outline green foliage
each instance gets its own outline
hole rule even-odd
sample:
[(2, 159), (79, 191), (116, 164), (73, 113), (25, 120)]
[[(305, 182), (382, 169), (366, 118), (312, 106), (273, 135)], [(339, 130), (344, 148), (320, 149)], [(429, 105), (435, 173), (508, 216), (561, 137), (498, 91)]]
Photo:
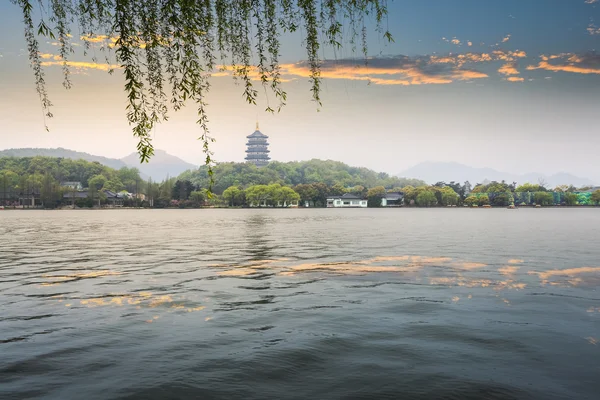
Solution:
[(492, 198), (490, 200), (494, 206), (507, 206), (511, 204), (514, 204), (514, 198), (511, 192), (504, 192), (502, 193), (498, 193)]
[(416, 204), (421, 207), (431, 207), (436, 205), (438, 201), (435, 195), (432, 191), (423, 191), (417, 195), (416, 200)]
[(386, 189), (382, 186), (378, 186), (373, 188), (369, 189), (367, 193), (368, 207), (381, 207), (382, 198), (386, 196)]
[(590, 200), (592, 204), (599, 205), (600, 203), (600, 190), (597, 190), (593, 192), (590, 197)]
[(105, 184), (106, 184), (108, 180), (107, 179), (104, 175), (96, 175), (89, 179), (88, 185), (91, 191), (92, 190), (97, 191), (103, 188)]
[(450, 188), (451, 191), (444, 191), (442, 194), (442, 205), (447, 206), (451, 206), (458, 205), (460, 197), (459, 196), (454, 190)]
[(177, 180), (172, 187), (172, 191), (171, 198), (177, 200), (188, 200), (192, 192), (197, 189), (189, 180)]
[(470, 207), (474, 206), (479, 204), (479, 200), (477, 196), (471, 195), (472, 196), (468, 196), (464, 201), (464, 204), (468, 205)]
[(51, 117), (51, 103), (47, 93), (39, 43), (50, 38), (58, 43), (59, 55), (63, 61), (64, 87), (71, 88), (68, 63), (74, 46), (71, 42), (73, 21), (77, 21), (79, 26), (76, 32), (82, 32), (87, 51), (92, 41), (106, 38), (100, 50), (114, 49), (106, 55), (123, 69), (127, 99), (127, 118), (138, 141), (137, 149), (142, 161), (146, 161), (154, 154), (150, 134), (156, 124), (167, 119), (169, 103), (177, 111), (190, 99), (195, 105), (209, 176), (212, 162), (209, 145), (213, 140), (209, 133), (205, 97), (210, 89), (210, 72), (214, 71), (218, 62), (242, 83), (243, 94), (247, 102), (255, 105), (259, 92), (251, 77), (257, 73), (262, 87), (273, 91), (278, 105), (267, 104), (267, 111), (271, 112), (285, 105), (287, 94), (282, 90), (279, 61), (281, 32), (294, 32), (302, 27), (313, 100), (320, 107), (320, 56), (321, 42), (338, 49), (345, 38), (349, 38), (353, 52), (359, 39), (363, 55), (367, 59), (366, 15), (372, 20), (385, 40), (392, 41), (391, 33), (383, 28), (387, 12), (387, 0), (348, 1), (344, 0), (207, 0), (201, 1), (159, 0), (11, 0), (21, 9), (28, 51), (37, 89), (45, 115)]
[(490, 200), (488, 195), (487, 194), (483, 194), (483, 195), (477, 197), (479, 207), (480, 206), (488, 205), (490, 204)]
[(123, 190), (124, 190), (125, 186), (121, 181), (119, 178), (114, 178), (114, 179), (106, 181), (103, 186), (101, 190), (108, 190), (117, 193)]
[(538, 192), (546, 192), (547, 190), (545, 187), (538, 184), (525, 183), (523, 184), (518, 186), (515, 190), (517, 192), (529, 192), (533, 193)]
[(541, 192), (536, 192), (534, 195), (534, 200), (536, 204), (544, 206), (548, 206), (553, 204), (554, 200), (554, 199), (551, 193), (547, 192), (539, 191)]
[(246, 198), (245, 191), (241, 188), (237, 186), (231, 186), (223, 192), (222, 198), (227, 202), (227, 204), (233, 207), (236, 206), (240, 206), (244, 205)]
[[(274, 161), (261, 168), (249, 163), (219, 163), (212, 168), (214, 183), (212, 190), (218, 194), (222, 194), (225, 189), (231, 186), (249, 187), (255, 185), (265, 185), (276, 183), (287, 186), (295, 186), (305, 184), (323, 184), (331, 188), (325, 195), (339, 195), (356, 189), (366, 195), (366, 188), (378, 186), (384, 186), (387, 190), (396, 187), (402, 188), (409, 182), (419, 185), (426, 185), (421, 181), (394, 177), (365, 168), (352, 167), (340, 162), (327, 160), (327, 161), (313, 159), (309, 161), (283, 163)], [(209, 187), (211, 179), (207, 167), (204, 166), (194, 171), (187, 171), (178, 177), (182, 180), (190, 180), (196, 187)]]
[(566, 193), (564, 196), (564, 200), (567, 205), (572, 206), (577, 205), (578, 201), (578, 197), (576, 194), (572, 193)]
[(503, 181), (501, 182), (493, 181), (488, 184), (479, 184), (474, 187), (471, 193), (496, 193), (511, 192), (515, 190), (514, 183), (510, 185)]
[(274, 207), (279, 206), (281, 207), (288, 206), (300, 200), (300, 195), (292, 189), (288, 187), (283, 187), (279, 184), (272, 184), (270, 185), (257, 185), (249, 187), (245, 191), (247, 205), (256, 207), (269, 206)]

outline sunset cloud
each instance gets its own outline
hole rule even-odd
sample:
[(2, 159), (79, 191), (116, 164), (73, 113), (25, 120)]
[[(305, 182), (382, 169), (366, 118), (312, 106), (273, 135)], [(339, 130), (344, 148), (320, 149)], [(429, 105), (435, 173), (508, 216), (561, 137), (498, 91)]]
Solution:
[(102, 43), (109, 42), (114, 44), (118, 39), (117, 37), (114, 37), (106, 35), (81, 35), (80, 40), (90, 43)]
[(590, 53), (583, 55), (577, 55), (569, 53), (565, 53), (561, 54), (548, 56), (544, 55), (540, 56), (541, 61), (536, 65), (531, 65), (527, 67), (527, 70), (545, 70), (555, 72), (566, 72), (582, 74), (600, 74), (600, 54), (594, 53)]
[[(369, 59), (367, 65), (361, 65), (355, 60), (324, 61), (321, 68), (321, 77), (332, 79), (360, 80), (379, 85), (412, 85), (435, 84), (448, 84), (458, 81), (466, 81), (477, 79), (488, 78), (487, 74), (470, 69), (459, 68), (451, 65), (437, 65), (429, 63), (429, 57), (420, 57), (394, 56), (396, 57), (376, 58)], [(309, 66), (305, 61), (294, 64), (287, 64), (282, 66), (282, 74), (303, 77), (309, 76)]]
[(67, 61), (44, 61), (40, 64), (43, 66), (63, 66), (64, 64), (77, 70), (95, 70), (108, 71), (121, 68), (121, 65), (111, 64), (106, 64), (91, 62)]
[(56, 55), (49, 53), (40, 53), (39, 55), (41, 59), (47, 60), (51, 59), (57, 61), (58, 61), (62, 59), (60, 55)]
[(599, 0), (585, 0), (585, 3), (588, 4), (592, 4), (597, 3)]
[(506, 35), (501, 41), (503, 43), (508, 42), (510, 40), (511, 36), (510, 34)]
[(525, 78), (512, 76), (510, 77), (509, 77), (505, 80), (512, 82), (523, 82)]
[(496, 50), (489, 53), (478, 53), (452, 54), (445, 56), (430, 56), (430, 63), (435, 64), (453, 64), (460, 67), (469, 63), (478, 63), (498, 61), (513, 62), (518, 59), (527, 57), (526, 52), (518, 50), (514, 51), (508, 51)]
[(454, 37), (451, 39), (445, 38), (447, 37), (442, 37), (442, 40), (448, 43), (449, 43), (460, 46), (462, 44), (461, 40), (455, 37)]

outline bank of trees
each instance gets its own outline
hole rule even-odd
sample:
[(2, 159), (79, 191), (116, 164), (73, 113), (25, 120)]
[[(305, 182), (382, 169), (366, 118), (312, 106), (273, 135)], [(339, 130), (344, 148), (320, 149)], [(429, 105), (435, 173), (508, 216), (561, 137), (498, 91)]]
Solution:
[[(136, 168), (113, 169), (96, 162), (47, 157), (0, 157), (0, 205), (14, 205), (24, 196), (35, 195), (37, 205), (51, 208), (74, 203), (82, 208), (106, 204), (106, 191), (128, 195), (121, 198), (125, 206), (191, 208), (211, 206), (220, 207), (281, 206), (293, 204), (312, 207), (326, 207), (328, 197), (339, 196), (350, 193), (368, 200), (368, 207), (381, 207), (382, 199), (389, 192), (402, 192), (404, 206), (425, 207), (490, 205), (495, 206), (522, 205), (600, 205), (600, 191), (579, 190), (572, 186), (560, 186), (550, 191), (542, 184), (491, 182), (473, 186), (468, 182), (438, 182), (431, 186), (421, 181), (394, 177), (364, 168), (355, 168), (339, 162), (315, 160), (304, 162), (280, 163), (274, 162), (261, 169), (250, 164), (226, 163), (215, 166), (216, 184), (212, 191), (207, 190), (210, 183), (206, 168), (186, 172), (177, 177), (168, 178), (161, 182), (142, 179)], [(80, 183), (81, 188), (74, 187), (73, 183)]]
[[(144, 184), (137, 169), (124, 167), (116, 170), (96, 162), (37, 156), (38, 157), (0, 157), (0, 203), (7, 205), (14, 204), (25, 196), (34, 197), (45, 207), (55, 207), (65, 203), (63, 194), (84, 189), (89, 191), (89, 197), (100, 198), (100, 192), (107, 190), (117, 193), (122, 191), (131, 192), (137, 192), (142, 189)], [(76, 181), (81, 187), (73, 187)]]
[[(394, 177), (387, 174), (360, 167), (353, 167), (338, 161), (312, 159), (308, 161), (292, 162), (281, 162), (273, 161), (264, 167), (258, 168), (254, 164), (244, 163), (221, 163), (213, 167), (213, 175), (214, 181), (213, 192), (220, 195), (228, 188), (232, 186), (248, 187), (254, 185), (266, 185), (277, 183), (283, 186), (294, 187), (305, 184), (321, 184), (333, 190), (345, 190), (351, 187), (366, 195), (366, 191), (377, 186), (382, 186), (387, 189), (400, 188), (409, 185), (418, 186), (427, 184), (419, 180)], [(179, 179), (191, 181), (195, 185), (201, 187), (210, 187), (210, 176), (206, 167), (202, 167), (197, 170), (186, 172), (180, 175)]]
[(505, 206), (514, 205), (521, 206), (540, 205), (544, 206), (559, 205), (575, 206), (578, 205), (598, 205), (600, 202), (600, 190), (592, 192), (587, 188), (578, 189), (572, 185), (560, 185), (553, 189), (548, 189), (543, 183), (524, 183), (517, 186), (516, 183), (509, 184), (503, 181), (499, 182), (494, 181), (486, 184), (479, 184), (475, 186), (469, 195), (465, 198), (464, 203), (468, 205), (479, 205), (490, 204), (494, 206)]

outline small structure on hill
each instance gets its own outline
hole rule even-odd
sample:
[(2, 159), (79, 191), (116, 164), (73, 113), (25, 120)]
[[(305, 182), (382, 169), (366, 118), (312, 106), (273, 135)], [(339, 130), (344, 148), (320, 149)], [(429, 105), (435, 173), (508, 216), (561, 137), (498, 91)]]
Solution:
[(259, 126), (257, 121), (256, 130), (252, 134), (247, 136), (248, 141), (246, 145), (247, 147), (246, 152), (247, 154), (245, 158), (246, 161), (254, 164), (258, 167), (266, 166), (269, 162), (270, 159), (269, 154), (270, 152), (268, 148), (269, 144), (267, 140), (268, 136), (259, 131)]
[(368, 201), (359, 196), (349, 193), (347, 193), (341, 196), (335, 196), (327, 198), (327, 208), (366, 208), (368, 204)]

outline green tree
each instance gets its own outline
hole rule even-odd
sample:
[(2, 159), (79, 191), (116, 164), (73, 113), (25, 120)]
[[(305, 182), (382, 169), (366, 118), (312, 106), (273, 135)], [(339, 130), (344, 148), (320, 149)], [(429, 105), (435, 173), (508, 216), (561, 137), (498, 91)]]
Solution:
[(368, 207), (381, 207), (382, 199), (384, 197), (385, 197), (387, 192), (383, 186), (379, 186), (369, 189), (367, 193)]
[(96, 191), (102, 189), (108, 180), (107, 179), (104, 175), (96, 175), (91, 178), (88, 181), (89, 188)]
[(544, 187), (538, 184), (524, 183), (524, 184), (517, 186), (515, 190), (517, 192), (532, 192), (530, 193), (539, 192), (544, 192), (548, 190)]
[(479, 201), (477, 197), (473, 195), (470, 195), (472, 196), (469, 196), (464, 200), (464, 204), (468, 205), (470, 207), (474, 206), (479, 204)]
[(484, 195), (478, 196), (478, 205), (482, 206), (491, 204), (490, 203), (489, 195), (485, 194)]
[(95, 175), (88, 180), (89, 189), (88, 189), (90, 198), (95, 205), (96, 201), (99, 206), (104, 196), (100, 191), (101, 189), (107, 181), (107, 178), (103, 175)]
[(203, 205), (203, 204), (205, 200), (205, 196), (203, 192), (201, 191), (192, 191), (190, 195), (190, 201), (192, 201), (193, 202), (195, 206), (199, 207), (199, 206)]
[(593, 192), (591, 196), (591, 201), (596, 205), (600, 204), (600, 190), (597, 190)]
[(445, 206), (459, 205), (458, 204), (460, 197), (452, 188), (448, 187), (444, 189), (451, 189), (449, 190), (444, 190), (442, 193), (442, 204)]
[(423, 191), (417, 196), (416, 200), (416, 204), (420, 207), (431, 207), (436, 205), (437, 203), (437, 199), (435, 195), (432, 191)]
[(403, 188), (404, 194), (404, 198), (403, 200), (405, 205), (414, 205), (416, 202), (416, 198), (418, 194), (414, 186), (407, 186)]
[(540, 191), (535, 193), (534, 196), (535, 203), (544, 206), (552, 205), (554, 201), (554, 199), (551, 193), (547, 192)]
[(291, 188), (286, 186), (281, 188), (279, 194), (279, 200), (281, 203), (282, 208), (285, 205), (289, 206), (294, 203), (298, 202), (300, 199), (300, 195), (297, 193)]
[(573, 193), (567, 192), (564, 196), (564, 200), (567, 205), (572, 206), (577, 205), (578, 201), (578, 197), (577, 195)]
[(508, 192), (504, 192), (500, 193), (497, 193), (493, 198), (492, 202), (494, 206), (507, 206), (514, 203), (514, 199), (512, 193)]
[(313, 185), (309, 184), (299, 184), (294, 187), (294, 189), (299, 195), (302, 203), (308, 203), (313, 202), (318, 195), (318, 191)]
[(227, 204), (233, 207), (235, 206), (239, 206), (243, 205), (245, 196), (244, 191), (240, 187), (236, 186), (231, 186), (225, 190), (222, 195), (223, 199), (227, 202)]
[(261, 206), (266, 203), (269, 199), (269, 189), (267, 185), (255, 185), (250, 187), (245, 190), (246, 196), (246, 200), (249, 206)]
[(124, 184), (119, 180), (120, 179), (116, 177), (112, 179), (105, 182), (102, 188), (102, 190), (108, 190), (112, 192), (117, 193), (121, 191), (125, 188)]

